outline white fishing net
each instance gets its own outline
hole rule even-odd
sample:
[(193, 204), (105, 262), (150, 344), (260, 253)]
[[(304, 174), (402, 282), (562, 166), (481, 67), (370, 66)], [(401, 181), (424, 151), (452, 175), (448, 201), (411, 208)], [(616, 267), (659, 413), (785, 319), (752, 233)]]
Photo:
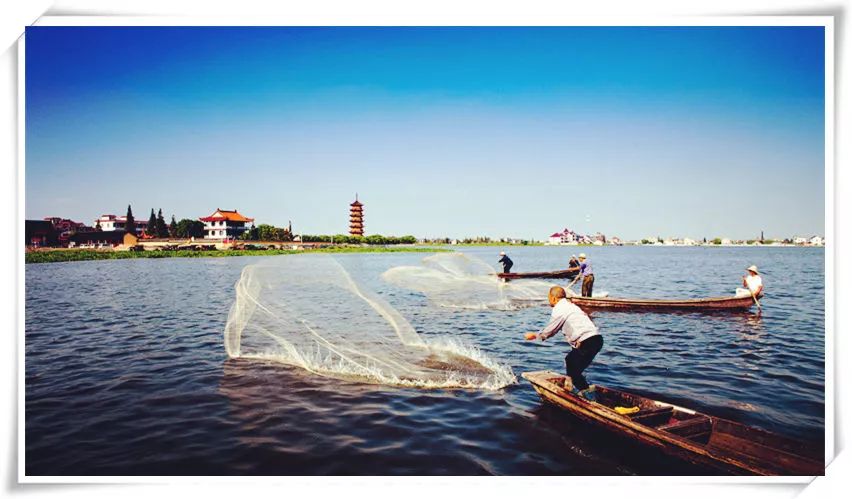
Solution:
[(356, 283), (340, 263), (328, 255), (294, 255), (285, 257), (273, 257), (245, 268), (236, 287), (236, 297), (225, 328), (225, 348), (230, 357), (271, 360), (297, 366), (317, 374), (384, 384), (423, 387), (455, 387), (497, 389), (516, 381), (511, 369), (496, 362), (475, 347), (450, 339), (423, 339), (405, 318), (373, 292)]
[[(510, 310), (546, 304), (549, 289), (555, 284), (547, 281), (527, 279), (504, 281), (496, 276), (496, 270), (483, 261), (461, 253), (441, 253), (424, 258), (421, 266), (401, 266), (392, 268), (382, 274), (383, 279), (397, 286), (424, 294), (434, 304), (449, 308)], [(571, 289), (565, 289), (569, 296), (577, 295)]]

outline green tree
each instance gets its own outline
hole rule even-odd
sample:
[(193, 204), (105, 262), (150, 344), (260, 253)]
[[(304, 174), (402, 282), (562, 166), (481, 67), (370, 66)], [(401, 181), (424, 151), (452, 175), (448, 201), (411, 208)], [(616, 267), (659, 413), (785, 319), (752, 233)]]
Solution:
[(258, 235), (258, 239), (262, 241), (275, 241), (275, 227), (271, 225), (265, 224), (261, 224), (257, 227)]
[(715, 238), (712, 240), (712, 244), (717, 245), (721, 245), (722, 242), (720, 238)]
[(199, 237), (203, 237), (204, 233), (204, 224), (200, 221), (188, 219), (183, 219), (177, 222), (176, 231), (176, 236), (180, 238)]
[(168, 227), (168, 237), (173, 238), (177, 237), (177, 225), (174, 214), (171, 219), (171, 221)]
[(157, 237), (157, 219), (154, 211), (152, 207), (147, 227), (145, 233), (150, 237)]
[(125, 232), (135, 234), (136, 232), (136, 227), (135, 220), (133, 216), (131, 207), (132, 206), (128, 205), (127, 213), (126, 215)]
[(156, 220), (156, 236), (160, 238), (166, 238), (169, 236), (169, 232), (168, 227), (165, 221), (162, 213), (162, 209), (159, 209)]

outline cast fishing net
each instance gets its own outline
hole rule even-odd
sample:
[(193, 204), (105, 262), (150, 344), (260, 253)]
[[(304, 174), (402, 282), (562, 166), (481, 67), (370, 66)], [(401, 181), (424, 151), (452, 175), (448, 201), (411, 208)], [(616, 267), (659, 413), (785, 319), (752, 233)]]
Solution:
[[(401, 266), (392, 268), (382, 274), (383, 279), (396, 286), (424, 294), (433, 304), (448, 308), (510, 310), (546, 304), (549, 289), (555, 284), (540, 280), (518, 280), (504, 281), (496, 276), (496, 270), (482, 260), (460, 253), (441, 253), (424, 258), (421, 266)], [(569, 289), (565, 289), (570, 297), (576, 294)]]
[(456, 387), (497, 389), (516, 381), (510, 368), (499, 364), (475, 347), (450, 339), (423, 339), (396, 310), (374, 293), (355, 282), (347, 271), (332, 257), (325, 255), (295, 255), (286, 257), (276, 257), (245, 267), (236, 286), (236, 298), (231, 308), (225, 330), (225, 348), (230, 357), (271, 360), (297, 366), (316, 374), (392, 385), (426, 387)]

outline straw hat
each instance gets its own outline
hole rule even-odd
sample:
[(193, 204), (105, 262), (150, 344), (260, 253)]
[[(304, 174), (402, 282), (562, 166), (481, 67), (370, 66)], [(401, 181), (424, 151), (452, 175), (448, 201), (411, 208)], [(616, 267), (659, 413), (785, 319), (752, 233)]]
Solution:
[(758, 269), (755, 265), (751, 265), (751, 266), (746, 269), (746, 270), (754, 272), (755, 274), (759, 274)]
[(572, 254), (571, 257), (572, 258), (576, 258), (576, 255)]
[(505, 256), (507, 254), (503, 251), (502, 251), (498, 254), (501, 256)]
[(580, 253), (579, 258), (581, 259), (585, 259), (586, 257), (585, 253)]

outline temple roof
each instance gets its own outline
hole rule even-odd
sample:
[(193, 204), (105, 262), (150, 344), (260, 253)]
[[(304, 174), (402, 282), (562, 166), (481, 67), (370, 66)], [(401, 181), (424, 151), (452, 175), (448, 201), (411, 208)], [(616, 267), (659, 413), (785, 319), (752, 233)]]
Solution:
[(204, 222), (221, 221), (246, 222), (253, 222), (255, 219), (246, 217), (241, 214), (236, 210), (230, 211), (224, 210), (218, 209), (210, 216), (201, 218), (199, 220)]

